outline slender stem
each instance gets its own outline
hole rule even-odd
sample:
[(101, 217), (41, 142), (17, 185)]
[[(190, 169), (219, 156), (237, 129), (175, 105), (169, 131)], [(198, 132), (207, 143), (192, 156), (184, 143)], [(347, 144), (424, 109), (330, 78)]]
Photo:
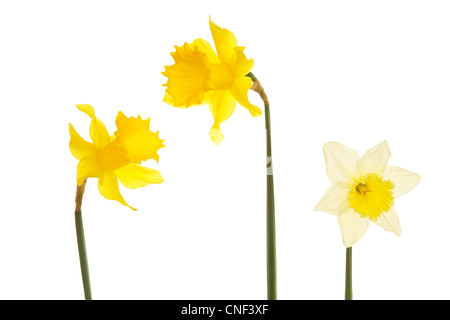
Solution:
[(272, 168), (271, 147), (271, 140), (270, 119), (269, 104), (265, 104), (266, 125), (267, 147), (267, 219), (266, 223), (267, 233), (267, 262), (268, 300), (277, 300), (277, 287), (276, 242), (275, 214), (274, 197), (274, 185)]
[(348, 247), (347, 249), (346, 247), (346, 264), (345, 283), (345, 300), (353, 300), (352, 279), (352, 247)]
[(266, 148), (267, 154), (266, 153), (267, 175), (266, 173), (267, 181), (267, 200), (266, 223), (266, 237), (267, 259), (267, 296), (268, 300), (277, 300), (277, 279), (276, 256), (276, 238), (275, 217), (274, 194), (274, 187), (273, 176), (272, 161), (271, 134), (270, 115), (269, 102), (264, 90), (258, 79), (254, 76), (253, 72), (246, 75), (251, 78), (253, 82), (251, 89), (258, 93), (261, 97), (264, 103), (265, 109)]
[(86, 181), (85, 179), (81, 186), (77, 186), (76, 198), (75, 221), (78, 247), (79, 255), (83, 286), (84, 290), (85, 300), (92, 300), (92, 296), (91, 292), (89, 272), (87, 256), (82, 218), (81, 207), (82, 199), (84, 192)]

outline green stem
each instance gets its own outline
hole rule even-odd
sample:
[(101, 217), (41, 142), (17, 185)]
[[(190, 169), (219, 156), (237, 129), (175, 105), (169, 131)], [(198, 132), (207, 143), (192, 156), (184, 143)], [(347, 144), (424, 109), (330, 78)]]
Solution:
[(353, 300), (352, 279), (352, 247), (348, 247), (347, 249), (346, 247), (346, 264), (345, 283), (345, 300)]
[(266, 126), (267, 148), (267, 211), (266, 215), (267, 241), (267, 279), (268, 285), (267, 290), (268, 300), (277, 300), (277, 280), (276, 257), (276, 238), (275, 217), (274, 194), (274, 185), (272, 168), (271, 147), (270, 113), (269, 108), (269, 104), (265, 104)]
[(274, 187), (272, 165), (271, 135), (270, 114), (269, 103), (264, 90), (258, 79), (254, 76), (253, 72), (246, 75), (251, 78), (253, 82), (251, 89), (258, 93), (261, 97), (264, 103), (265, 111), (266, 146), (267, 184), (267, 200), (266, 223), (266, 239), (267, 261), (267, 296), (268, 300), (277, 300), (277, 279), (276, 256), (276, 238), (275, 217), (274, 194)]
[(81, 207), (81, 203), (84, 191), (86, 180), (82, 184), (82, 185), (77, 187), (75, 219), (76, 230), (79, 255), (83, 286), (84, 290), (85, 300), (92, 300), (92, 296), (91, 292), (89, 272), (87, 256), (85, 241), (83, 223), (82, 218)]

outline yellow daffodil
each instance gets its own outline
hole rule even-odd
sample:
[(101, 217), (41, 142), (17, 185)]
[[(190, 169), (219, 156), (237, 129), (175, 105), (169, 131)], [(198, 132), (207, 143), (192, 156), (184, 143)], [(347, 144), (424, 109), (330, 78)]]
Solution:
[(69, 123), (70, 140), (69, 144), (70, 150), (74, 157), (79, 160), (76, 174), (78, 187), (88, 178), (98, 178), (98, 190), (106, 199), (115, 200), (132, 209), (137, 210), (128, 205), (119, 191), (118, 179), (126, 187), (132, 189), (143, 187), (151, 183), (162, 183), (163, 179), (160, 173), (156, 170), (140, 166), (141, 161), (152, 159), (158, 162), (159, 158), (157, 151), (163, 146), (163, 141), (158, 136), (158, 132), (153, 132), (149, 130), (150, 119), (143, 120), (140, 116), (136, 117), (126, 117), (120, 110), (116, 118), (117, 131), (111, 136), (100, 119), (96, 117), (92, 106), (87, 104), (81, 104), (76, 107), (91, 118), (90, 135), (93, 143), (84, 140), (75, 130), (73, 126)]
[(254, 118), (263, 114), (258, 107), (250, 103), (247, 95), (252, 83), (252, 79), (246, 76), (254, 65), (253, 59), (247, 59), (244, 53), (244, 47), (238, 46), (236, 38), (232, 32), (218, 26), (210, 20), (210, 27), (216, 50), (215, 52), (209, 43), (202, 39), (195, 39), (191, 44), (185, 43), (182, 47), (175, 46), (176, 51), (171, 53), (176, 64), (166, 67), (162, 74), (168, 78), (165, 95), (163, 100), (175, 107), (187, 108), (198, 105), (209, 104), (210, 110), (214, 118), (214, 122), (209, 134), (212, 141), (219, 145), (223, 140), (223, 136), (219, 126), (232, 115), (237, 102), (248, 110)]
[(419, 175), (395, 166), (387, 166), (391, 153), (387, 142), (383, 141), (368, 151), (360, 158), (356, 151), (339, 143), (331, 142), (324, 145), (324, 154), (328, 178), (332, 184), (321, 199), (314, 209), (327, 212), (337, 216), (342, 234), (344, 245), (348, 248), (357, 242), (366, 232), (371, 221), (388, 231), (392, 232), (399, 236), (401, 232), (399, 219), (394, 207), (394, 200), (413, 189), (418, 183), (420, 179)]

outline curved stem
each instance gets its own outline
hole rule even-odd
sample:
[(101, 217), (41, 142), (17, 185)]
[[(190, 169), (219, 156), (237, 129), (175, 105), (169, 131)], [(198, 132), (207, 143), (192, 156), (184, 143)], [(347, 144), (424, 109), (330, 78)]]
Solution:
[(347, 249), (346, 247), (346, 264), (345, 283), (345, 300), (353, 300), (352, 279), (352, 247), (348, 247)]
[(277, 279), (276, 256), (276, 238), (275, 217), (274, 194), (274, 185), (273, 178), (272, 159), (271, 136), (270, 113), (269, 102), (264, 90), (259, 80), (255, 77), (253, 73), (250, 73), (246, 75), (251, 78), (253, 82), (251, 89), (259, 94), (264, 103), (265, 109), (266, 148), (267, 186), (267, 200), (266, 223), (266, 239), (267, 261), (267, 294), (268, 300), (277, 300)]
[(78, 247), (80, 263), (83, 285), (84, 290), (85, 300), (92, 300), (92, 296), (91, 292), (89, 272), (87, 256), (84, 234), (83, 222), (82, 220), (81, 205), (85, 187), (86, 180), (80, 185), (82, 186), (77, 186), (76, 198), (75, 221)]

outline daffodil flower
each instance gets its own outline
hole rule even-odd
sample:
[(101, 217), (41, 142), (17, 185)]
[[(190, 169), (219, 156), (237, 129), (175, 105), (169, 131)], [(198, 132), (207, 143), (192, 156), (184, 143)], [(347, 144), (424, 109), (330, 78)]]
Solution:
[(120, 193), (118, 180), (127, 188), (134, 189), (143, 187), (149, 184), (162, 183), (163, 179), (160, 173), (156, 170), (140, 166), (141, 162), (149, 159), (153, 159), (158, 162), (159, 158), (157, 151), (163, 146), (163, 141), (158, 136), (158, 132), (153, 132), (149, 130), (150, 119), (143, 120), (140, 116), (136, 117), (126, 117), (120, 110), (116, 118), (117, 131), (111, 136), (101, 120), (96, 117), (92, 106), (87, 104), (80, 104), (76, 107), (91, 118), (90, 130), (89, 130), (92, 143), (85, 140), (76, 132), (73, 126), (69, 124), (70, 140), (69, 145), (72, 155), (79, 161), (77, 167), (77, 185), (80, 186), (88, 178), (98, 178), (98, 190), (106, 199), (115, 200), (132, 209), (137, 210), (128, 205)]
[(345, 300), (353, 300), (352, 279), (352, 246), (359, 241), (368, 229), (370, 221), (399, 236), (401, 232), (399, 219), (394, 207), (394, 200), (413, 189), (418, 183), (420, 179), (419, 175), (395, 166), (387, 166), (391, 153), (387, 142), (383, 141), (368, 151), (360, 158), (356, 151), (339, 143), (331, 142), (324, 145), (324, 154), (328, 178), (332, 184), (322, 197), (314, 209), (327, 212), (337, 216), (339, 225), (342, 233), (343, 242), (346, 248), (345, 291)]
[(252, 85), (252, 79), (246, 76), (254, 65), (253, 59), (247, 59), (244, 53), (244, 47), (238, 45), (235, 35), (230, 31), (220, 27), (210, 20), (210, 27), (216, 50), (216, 53), (209, 43), (202, 39), (195, 39), (191, 44), (185, 43), (182, 47), (175, 46), (176, 51), (171, 53), (176, 64), (166, 67), (162, 74), (168, 78), (165, 95), (163, 100), (175, 107), (187, 108), (192, 106), (208, 104), (214, 119), (213, 125), (209, 132), (210, 139), (218, 145), (223, 141), (223, 135), (219, 126), (233, 114), (237, 102), (248, 110), (253, 117), (263, 114), (259, 108), (251, 103), (248, 98), (248, 91)]
[(267, 174), (266, 246), (267, 250), (267, 296), (269, 300), (277, 300), (275, 216), (274, 191), (271, 146), (271, 137), (269, 103), (267, 96), (261, 84), (254, 74), (250, 72), (254, 64), (253, 59), (247, 59), (244, 53), (244, 47), (238, 45), (235, 35), (230, 31), (216, 25), (210, 18), (209, 22), (216, 52), (208, 42), (202, 39), (196, 39), (191, 43), (185, 43), (182, 47), (175, 46), (175, 52), (170, 53), (175, 63), (170, 66), (165, 66), (165, 71), (161, 73), (167, 77), (166, 89), (163, 101), (175, 107), (186, 108), (193, 106), (208, 104), (214, 119), (213, 124), (209, 132), (210, 139), (218, 146), (224, 139), (220, 126), (223, 122), (230, 118), (234, 111), (237, 103), (247, 109), (253, 117), (261, 116), (262, 112), (259, 108), (251, 103), (248, 98), (249, 89), (258, 93), (263, 101), (265, 113)]
[(413, 189), (418, 183), (420, 179), (419, 175), (395, 166), (387, 166), (391, 153), (387, 142), (383, 141), (368, 151), (360, 158), (356, 151), (339, 143), (331, 142), (324, 145), (324, 154), (328, 178), (332, 184), (320, 200), (314, 209), (326, 212), (337, 216), (343, 239), (344, 244), (347, 248), (352, 246), (367, 232), (370, 221), (399, 236), (401, 229), (398, 216), (394, 208), (394, 200)]

